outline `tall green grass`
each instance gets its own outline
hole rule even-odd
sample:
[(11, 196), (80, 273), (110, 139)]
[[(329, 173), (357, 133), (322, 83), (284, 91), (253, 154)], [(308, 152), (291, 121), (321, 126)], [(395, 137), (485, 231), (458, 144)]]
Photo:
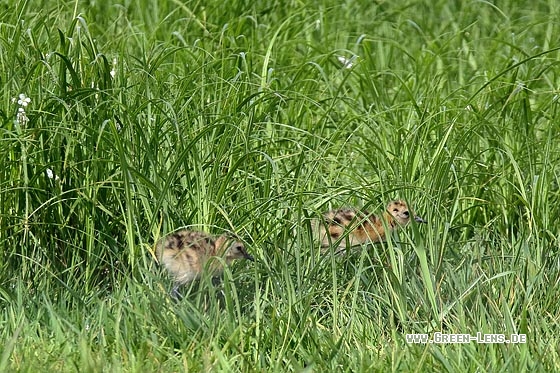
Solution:
[[(554, 370), (560, 363), (558, 340), (559, 217), (558, 190), (560, 167), (558, 97), (559, 75), (558, 6), (554, 1), (436, 2), (243, 2), (43, 2), (32, 0), (6, 3), (0, 7), (0, 258), (0, 371), (491, 371)], [(175, 304), (169, 297), (170, 280), (154, 261), (153, 243), (164, 234), (185, 226), (216, 233), (231, 231), (243, 238), (256, 263), (235, 263), (216, 286), (208, 277), (184, 291), (186, 298)], [(321, 256), (311, 234), (311, 220), (330, 207), (352, 205), (379, 212), (393, 198), (406, 198), (430, 224), (405, 228), (386, 242), (346, 256)], [(527, 344), (407, 344), (405, 333), (525, 333)], [(18, 114), (20, 92), (31, 98), (23, 119)]]

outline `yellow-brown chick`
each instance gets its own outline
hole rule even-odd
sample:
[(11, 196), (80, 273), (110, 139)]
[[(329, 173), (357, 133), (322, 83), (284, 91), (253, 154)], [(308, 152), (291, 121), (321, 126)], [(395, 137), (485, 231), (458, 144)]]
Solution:
[(223, 265), (221, 261), (217, 260), (212, 260), (208, 266), (207, 263), (211, 257), (220, 257), (229, 265), (234, 259), (247, 259), (253, 261), (253, 257), (248, 254), (243, 243), (227, 235), (222, 235), (214, 237), (204, 232), (194, 231), (183, 229), (170, 234), (159, 241), (156, 248), (156, 254), (159, 261), (164, 266), (174, 279), (174, 286), (170, 294), (175, 298), (181, 297), (178, 290), (181, 285), (187, 284), (200, 277), (204, 271), (208, 271), (212, 276), (217, 277), (223, 272)]
[(400, 226), (406, 226), (412, 218), (417, 222), (426, 223), (421, 217), (413, 215), (405, 202), (401, 200), (391, 201), (387, 206), (382, 218), (364, 211), (360, 212), (352, 208), (343, 208), (329, 211), (323, 214), (323, 222), (318, 223), (318, 233), (321, 243), (322, 251), (325, 252), (332, 245), (342, 249), (359, 245), (384, 241), (388, 232), (389, 233)]

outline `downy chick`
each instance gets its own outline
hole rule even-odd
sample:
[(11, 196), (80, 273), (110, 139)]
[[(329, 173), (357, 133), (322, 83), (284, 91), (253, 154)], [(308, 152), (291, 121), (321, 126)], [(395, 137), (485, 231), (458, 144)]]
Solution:
[(229, 265), (234, 259), (247, 259), (253, 261), (253, 257), (248, 254), (243, 243), (225, 234), (215, 237), (203, 232), (183, 229), (170, 234), (159, 241), (157, 245), (156, 252), (157, 257), (160, 262), (172, 276), (174, 280), (174, 286), (170, 294), (175, 298), (181, 298), (178, 290), (181, 285), (187, 284), (200, 277), (206, 269), (212, 276), (217, 277), (223, 272), (223, 263), (218, 260), (214, 260), (207, 266), (208, 260), (212, 257), (220, 257)]
[(351, 247), (364, 244), (385, 241), (387, 233), (389, 233), (400, 226), (406, 226), (413, 217), (416, 222), (423, 223), (427, 222), (420, 217), (413, 215), (404, 201), (400, 200), (390, 202), (387, 206), (382, 218), (364, 211), (360, 212), (352, 208), (345, 208), (329, 211), (323, 214), (323, 222), (318, 222), (318, 228), (319, 238), (321, 242), (322, 252), (326, 252), (329, 247), (334, 244), (339, 248)]

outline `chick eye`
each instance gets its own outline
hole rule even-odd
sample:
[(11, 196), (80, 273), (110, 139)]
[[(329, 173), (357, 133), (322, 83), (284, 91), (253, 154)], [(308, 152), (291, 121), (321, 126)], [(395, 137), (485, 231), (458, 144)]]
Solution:
[(404, 216), (409, 217), (409, 211), (405, 211), (403, 212)]

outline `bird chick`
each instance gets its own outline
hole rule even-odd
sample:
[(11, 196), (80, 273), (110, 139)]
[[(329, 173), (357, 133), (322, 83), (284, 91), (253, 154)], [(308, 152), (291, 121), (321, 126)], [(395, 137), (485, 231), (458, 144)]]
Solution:
[(207, 271), (214, 277), (220, 276), (223, 271), (223, 262), (217, 260), (213, 260), (207, 265), (210, 258), (215, 257), (219, 257), (223, 259), (228, 266), (232, 261), (238, 259), (246, 259), (254, 261), (253, 257), (248, 254), (243, 243), (226, 234), (214, 237), (204, 232), (183, 229), (170, 234), (159, 241), (156, 248), (156, 254), (159, 261), (167, 270), (174, 279), (174, 286), (170, 294), (175, 298), (181, 298), (178, 290), (181, 285), (187, 284), (196, 279), (200, 278), (204, 271)]
[(323, 222), (318, 222), (318, 229), (319, 238), (321, 242), (322, 252), (326, 252), (329, 247), (334, 244), (339, 248), (351, 247), (364, 244), (385, 241), (386, 235), (400, 226), (406, 226), (410, 221), (412, 217), (416, 222), (423, 223), (427, 223), (424, 219), (412, 213), (405, 202), (401, 200), (391, 201), (387, 206), (381, 218), (366, 211), (358, 211), (352, 208), (343, 208), (329, 211), (323, 214)]

